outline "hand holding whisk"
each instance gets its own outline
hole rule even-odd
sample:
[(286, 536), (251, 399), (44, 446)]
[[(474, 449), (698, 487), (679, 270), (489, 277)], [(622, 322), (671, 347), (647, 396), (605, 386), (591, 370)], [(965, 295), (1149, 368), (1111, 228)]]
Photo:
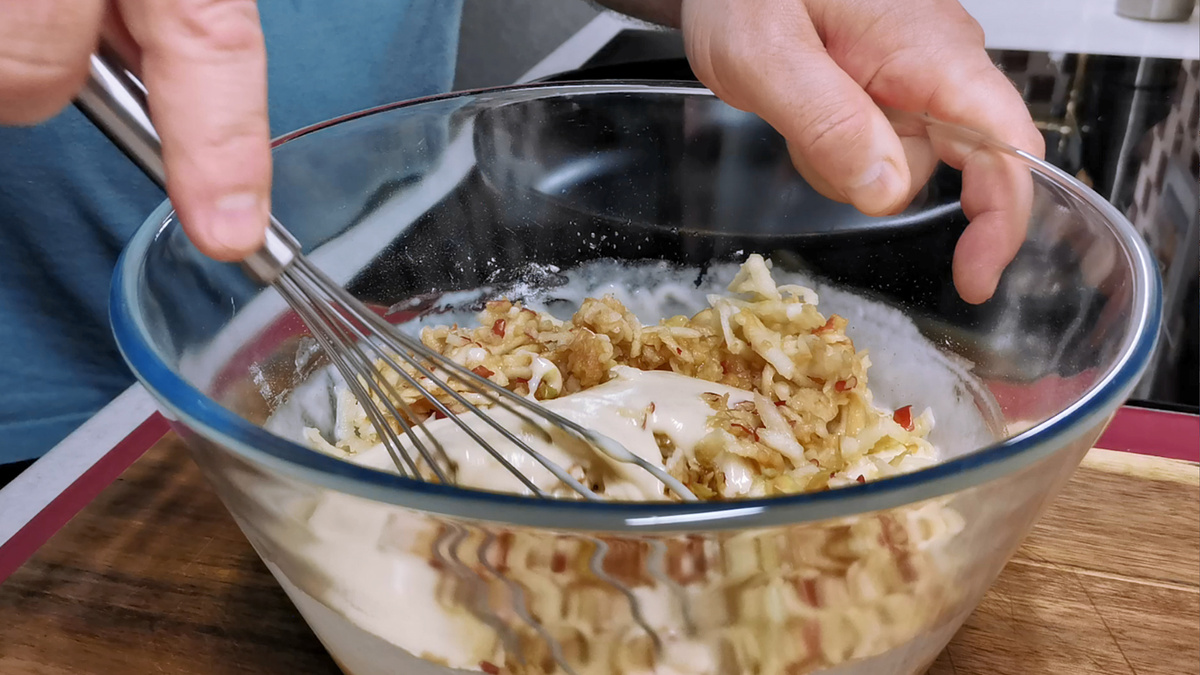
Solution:
[[(245, 272), (255, 280), (273, 286), (299, 316), (345, 381), (373, 425), (401, 476), (454, 484), (454, 466), (446, 461), (438, 443), (390, 383), (402, 380), (427, 400), (435, 411), (450, 420), (536, 496), (550, 497), (463, 418), (471, 414), (536, 461), (571, 490), (589, 501), (604, 499), (491, 416), (451, 384), (460, 384), (476, 396), (517, 416), (550, 438), (546, 425), (561, 429), (613, 460), (642, 467), (683, 500), (693, 501), (697, 498), (668, 472), (631, 452), (611, 438), (587, 428), (489, 380), (425, 346), (420, 340), (405, 334), (359, 302), (303, 256), (300, 245), (272, 215), (262, 248), (241, 262)], [(75, 104), (159, 186), (166, 185), (159, 138), (148, 116), (144, 86), (105, 48), (91, 58), (90, 79)], [(454, 413), (446, 398), (466, 412)], [(392, 370), (400, 379), (383, 376)]]

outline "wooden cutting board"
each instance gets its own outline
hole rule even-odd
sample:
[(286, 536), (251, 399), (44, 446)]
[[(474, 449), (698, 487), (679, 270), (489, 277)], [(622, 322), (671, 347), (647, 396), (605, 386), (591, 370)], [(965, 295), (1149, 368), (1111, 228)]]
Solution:
[[(0, 587), (0, 672), (5, 675), (278, 674), (335, 675), (339, 672), (270, 576), (173, 435), (167, 435)], [(1181, 675), (1197, 673), (1200, 656), (1200, 468), (1195, 464), (1095, 449), (978, 608), (931, 670), (932, 675)]]

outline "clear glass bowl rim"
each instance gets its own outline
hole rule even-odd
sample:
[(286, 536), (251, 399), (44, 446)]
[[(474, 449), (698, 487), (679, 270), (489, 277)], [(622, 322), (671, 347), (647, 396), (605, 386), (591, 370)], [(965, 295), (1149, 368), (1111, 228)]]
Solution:
[[(132, 237), (116, 266), (110, 296), (110, 317), (118, 347), (137, 378), (157, 400), (165, 415), (224, 449), (285, 476), (360, 497), (447, 517), (517, 526), (600, 532), (689, 532), (756, 528), (843, 518), (945, 496), (1006, 475), (1041, 460), (1101, 423), (1125, 400), (1148, 363), (1157, 341), (1161, 319), (1161, 278), (1147, 246), (1124, 216), (1111, 204), (1063, 171), (1026, 153), (987, 140), (987, 144), (1016, 157), (1078, 201), (1096, 210), (1115, 235), (1133, 269), (1133, 320), (1113, 367), (1072, 405), (1047, 420), (1015, 436), (918, 472), (823, 492), (717, 503), (636, 503), (547, 500), (438, 485), (372, 470), (322, 454), (267, 432), (210, 399), (171, 369), (154, 347), (136, 304), (139, 272), (154, 241), (169, 227), (177, 227), (169, 201), (163, 201)], [(282, 136), (273, 142), (274, 147), (325, 128), (380, 113), (451, 99), (484, 95), (522, 99), (609, 93), (639, 95), (714, 96), (708, 89), (689, 83), (604, 82), (527, 84), (457, 92), (385, 105), (342, 116)], [(959, 129), (974, 139), (983, 138), (975, 132)]]

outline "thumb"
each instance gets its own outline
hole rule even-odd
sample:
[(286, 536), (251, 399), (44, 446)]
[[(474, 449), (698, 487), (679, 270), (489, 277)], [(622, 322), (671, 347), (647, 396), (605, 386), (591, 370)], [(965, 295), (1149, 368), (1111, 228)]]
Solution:
[(793, 11), (787, 11), (771, 2), (737, 3), (690, 3), (684, 5), (683, 24), (693, 67), (701, 81), (731, 105), (758, 114), (786, 138), (796, 168), (817, 189), (829, 197), (850, 203), (870, 216), (896, 212), (907, 202), (911, 177), (903, 146), (885, 115), (863, 89), (831, 59), (806, 12), (794, 10), (800, 3), (787, 3)]
[(155, 125), (161, 135), (168, 194), (189, 237), (202, 252), (218, 260), (240, 261), (262, 245), (268, 220), (271, 173), (270, 136), (267, 108), (266, 54), (256, 6), (252, 0), (119, 0), (119, 9), (131, 36), (142, 50), (141, 68)]

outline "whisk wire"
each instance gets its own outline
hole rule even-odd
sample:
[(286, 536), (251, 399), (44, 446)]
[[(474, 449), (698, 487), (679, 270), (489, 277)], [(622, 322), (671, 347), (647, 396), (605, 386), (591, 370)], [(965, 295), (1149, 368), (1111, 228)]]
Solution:
[[(451, 420), (537, 496), (545, 498), (547, 494), (516, 468), (501, 454), (491, 446), (432, 393), (421, 385), (419, 381), (393, 360), (388, 351), (383, 349), (352, 322), (334, 311), (330, 318), (341, 327), (359, 338), (358, 342), (347, 338), (349, 344), (366, 344), (388, 365), (425, 398), (437, 410)], [(393, 346), (388, 345), (400, 357), (424, 375), (432, 375), (421, 364)], [(365, 316), (343, 301), (339, 306), (354, 318), (361, 321)], [(294, 271), (302, 275), (312, 276), (315, 269), (308, 265), (297, 263)], [(374, 363), (363, 353), (364, 368), (358, 372), (373, 372), (376, 368)], [(477, 410), (477, 408), (461, 397), (455, 398), (469, 410)], [(410, 415), (428, 436), (432, 436), (415, 415)], [(433, 378), (433, 382), (452, 394), (452, 391), (437, 379)], [(377, 332), (376, 338), (386, 341), (386, 334)], [(360, 401), (365, 410), (371, 406), (370, 401)], [(387, 397), (381, 396), (381, 401), (388, 406)], [(405, 431), (410, 431), (411, 427), (404, 421)], [(427, 462), (434, 463), (431, 457), (424, 455)], [(373, 382), (375, 378), (367, 377), (363, 379)], [(492, 421), (483, 415), (480, 416), (487, 421)], [(326, 300), (330, 307), (335, 305)], [(515, 442), (524, 445), (517, 438)], [(399, 400), (398, 393), (393, 395)]]
[[(563, 483), (585, 498), (594, 501), (601, 501), (602, 497), (570, 475), (565, 469), (547, 458), (510, 430), (491, 417), (484, 414), (464, 396), (419, 361), (414, 352), (451, 376), (463, 373), (487, 385), (490, 400), (495, 400), (494, 394), (502, 391), (510, 394), (536, 412), (540, 408), (522, 397), (464, 368), (452, 360), (435, 353), (418, 340), (404, 334), (373, 312), (357, 307), (357, 301), (339, 286), (331, 285), (327, 289), (338, 303), (354, 319), (361, 322), (374, 330), (376, 339), (389, 349), (383, 349), (355, 327), (351, 329), (376, 352), (387, 365), (395, 370), (436, 408), (445, 415), (536, 495), (544, 498), (549, 496), (485, 440), (457, 414), (451, 411), (432, 393), (393, 359), (393, 355), (408, 364), (423, 377), (522, 450)], [(301, 273), (314, 277), (318, 284), (325, 275), (300, 258), (292, 265)], [(460, 377), (459, 381), (470, 382)]]
[[(627, 450), (617, 442), (485, 378), (447, 357), (431, 350), (417, 339), (404, 334), (377, 314), (360, 308), (356, 299), (303, 258), (297, 258), (293, 265), (301, 269), (327, 288), (339, 303), (356, 319), (374, 330), (390, 348), (407, 361), (411, 358), (408, 353), (417, 353), (456, 380), (465, 384), (482, 393), (481, 386), (492, 394), (489, 398), (495, 402), (503, 398), (550, 422), (619, 462), (632, 463), (647, 471), (686, 501), (697, 501), (695, 495), (682, 483), (658, 466)], [(488, 416), (479, 415), (487, 423), (532, 456), (559, 479), (587, 498), (592, 500), (594, 493), (567, 474), (562, 468), (546, 459)], [(413, 364), (423, 374), (469, 410), (475, 408), (443, 381), (419, 364)]]
[(593, 546), (593, 553), (589, 560), (589, 568), (593, 574), (597, 578), (613, 587), (624, 596), (629, 604), (632, 618), (637, 625), (642, 628), (651, 640), (653, 649), (657, 657), (662, 655), (663, 646), (661, 638), (648, 622), (642, 609), (641, 604), (631, 588), (617, 580), (604, 569), (604, 563), (610, 550), (609, 544), (600, 538), (588, 537)]
[[(403, 358), (408, 359), (407, 351), (418, 353), (451, 377), (481, 393), (486, 389), (492, 402), (513, 410), (502, 402), (504, 398), (557, 426), (618, 462), (634, 464), (650, 473), (685, 501), (698, 501), (697, 497), (681, 482), (660, 467), (629, 451), (612, 439), (583, 426), (466, 368), (453, 360), (430, 349), (418, 340), (401, 332), (381, 317), (368, 311), (359, 311), (352, 306), (356, 301), (345, 290), (337, 287), (343, 303), (361, 320), (375, 330), (385, 342)], [(474, 410), (486, 422), (531, 455), (558, 478), (589, 499), (595, 494), (574, 480), (557, 465), (543, 457), (489, 417)], [(418, 366), (436, 385), (472, 411), (472, 406), (442, 380)]]
[[(314, 307), (323, 320), (323, 325), (337, 336), (337, 343), (344, 348), (340, 355), (342, 362), (348, 354), (357, 362), (358, 369), (351, 368), (342, 373), (345, 379), (361, 380), (359, 387), (364, 382), (390, 415), (396, 421), (422, 457), (428, 463), (436, 478), (445, 485), (451, 481), (425, 444), (417, 435), (408, 420), (416, 418), (407, 404), (386, 378), (359, 377), (356, 373), (371, 372), (375, 366), (370, 358), (358, 345), (371, 343), (369, 339), (354, 340), (356, 335), (361, 337), (362, 333), (349, 321), (326, 298), (326, 302), (313, 302)], [(387, 424), (387, 429), (379, 432), (406, 461), (416, 477), (420, 477), (415, 463), (394, 431)], [(359, 398), (360, 404), (371, 418), (373, 424), (380, 420), (386, 424), (387, 419), (374, 410), (372, 400)], [(422, 427), (430, 441), (445, 456), (444, 451), (434, 436)], [(311, 299), (317, 296), (314, 289), (309, 289)]]
[[(362, 337), (362, 333), (337, 310), (325, 297), (326, 303), (315, 303), (315, 307), (326, 321), (326, 325), (339, 337), (338, 343), (345, 346), (348, 352), (354, 356), (360, 369), (354, 373), (370, 372), (374, 365), (368, 356), (358, 347), (360, 343), (355, 337)], [(407, 419), (417, 419), (410, 407), (394, 388), (390, 380), (370, 378), (368, 384), (407, 435), (412, 430)], [(432, 456), (422, 446), (420, 439), (414, 439), (414, 443), (425, 459), (432, 463)], [(435, 437), (426, 431), (427, 438), (445, 456), (444, 451)], [(387, 390), (388, 397), (383, 396), (380, 385)], [(392, 401), (399, 409), (393, 408)], [(367, 338), (362, 338), (364, 344)], [(315, 288), (309, 292), (315, 292)]]
[[(313, 303), (295, 281), (284, 274), (278, 281), (277, 287), (291, 305), (295, 301), (294, 306), (317, 341), (329, 356), (357, 400), (369, 402), (369, 394), (357, 376), (354, 368), (347, 356), (347, 350), (341, 349), (334, 328), (319, 316), (316, 309), (318, 303)], [(385, 447), (402, 476), (419, 477), (417, 466), (408, 453), (404, 451), (401, 443), (378, 409), (369, 405), (363, 405), (364, 411), (377, 429)]]

